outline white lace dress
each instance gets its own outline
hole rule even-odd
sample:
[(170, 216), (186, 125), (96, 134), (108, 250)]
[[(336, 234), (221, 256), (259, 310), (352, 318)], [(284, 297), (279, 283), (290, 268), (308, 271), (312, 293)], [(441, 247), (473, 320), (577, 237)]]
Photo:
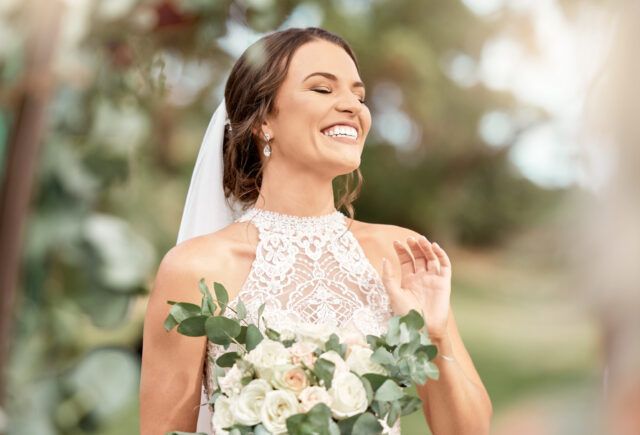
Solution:
[[(265, 301), (264, 319), (269, 326), (275, 329), (286, 329), (290, 322), (298, 321), (320, 323), (332, 323), (342, 327), (350, 322), (363, 334), (379, 335), (385, 332), (388, 319), (392, 314), (387, 294), (379, 274), (366, 257), (358, 241), (348, 228), (347, 216), (337, 210), (330, 214), (304, 217), (289, 215), (252, 207), (243, 213), (235, 222), (249, 221), (257, 227), (259, 240), (249, 274), (238, 294), (228, 305), (234, 306), (236, 298), (240, 297), (247, 308), (249, 321), (256, 322), (255, 316), (260, 305)], [(214, 358), (225, 351), (222, 346), (208, 342), (204, 371), (204, 387), (207, 398), (214, 388), (213, 365), (209, 357)], [(400, 424), (399, 420), (387, 433), (400, 435)]]

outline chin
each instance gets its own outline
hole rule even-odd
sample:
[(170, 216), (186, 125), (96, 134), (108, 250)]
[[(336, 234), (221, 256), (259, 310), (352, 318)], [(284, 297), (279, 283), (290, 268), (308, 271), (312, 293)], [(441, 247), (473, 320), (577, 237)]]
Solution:
[(338, 167), (338, 174), (336, 175), (343, 175), (348, 174), (358, 169), (360, 165), (360, 159), (355, 160), (357, 161), (343, 161), (339, 163), (341, 163)]

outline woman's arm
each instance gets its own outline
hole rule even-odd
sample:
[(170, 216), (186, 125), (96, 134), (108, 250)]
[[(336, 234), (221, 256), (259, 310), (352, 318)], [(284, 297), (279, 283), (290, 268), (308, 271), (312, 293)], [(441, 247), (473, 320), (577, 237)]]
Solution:
[(145, 435), (163, 435), (170, 430), (195, 432), (200, 401), (202, 378), (202, 372), (206, 348), (206, 337), (189, 337), (179, 334), (175, 328), (168, 332), (162, 327), (171, 307), (166, 300), (190, 302), (200, 305), (201, 297), (198, 288), (199, 277), (188, 248), (183, 244), (171, 249), (161, 261), (149, 299), (144, 324), (140, 393), (140, 434)]
[[(480, 435), (489, 434), (491, 417), (493, 412), (491, 401), (486, 390), (460, 337), (453, 315), (453, 311), (450, 309), (448, 337), (432, 341), (438, 348), (438, 355), (433, 362), (437, 365), (440, 373), (438, 381), (429, 380), (423, 385), (417, 387), (417, 392), (423, 402), (423, 411), (430, 428), (434, 435), (455, 434), (476, 434)], [(454, 361), (447, 360), (441, 356), (454, 357)]]
[[(410, 238), (419, 239), (421, 235), (412, 230), (397, 226), (387, 226), (387, 247), (392, 246), (394, 240), (401, 242), (402, 247), (395, 247), (391, 250), (385, 250), (387, 258), (397, 258), (401, 260), (389, 262), (388, 274), (382, 274), (394, 306), (405, 313), (410, 307), (422, 306), (430, 308), (432, 313), (439, 319), (448, 311), (446, 328), (431, 339), (438, 348), (438, 355), (433, 362), (438, 366), (440, 375), (438, 380), (429, 380), (423, 385), (416, 388), (423, 403), (423, 412), (433, 435), (483, 435), (489, 433), (492, 414), (492, 405), (488, 394), (463, 343), (449, 302), (443, 305), (442, 296), (436, 302), (435, 297), (439, 295), (434, 288), (422, 287), (432, 285), (435, 280), (424, 272), (425, 255), (430, 256), (434, 253), (427, 254), (414, 243), (412, 248), (405, 248)], [(403, 282), (413, 290), (401, 290)], [(455, 361), (445, 360), (441, 355), (453, 357)], [(413, 276), (416, 267), (422, 271)], [(450, 264), (448, 258), (443, 259)], [(445, 278), (438, 276), (440, 281)]]

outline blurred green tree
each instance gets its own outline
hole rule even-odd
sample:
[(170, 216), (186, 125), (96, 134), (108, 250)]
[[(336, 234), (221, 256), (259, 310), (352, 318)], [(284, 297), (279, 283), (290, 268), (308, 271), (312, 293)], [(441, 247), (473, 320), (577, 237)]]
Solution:
[[(225, 77), (239, 52), (263, 32), (283, 27), (317, 25), (340, 34), (355, 47), (375, 122), (363, 156), (364, 190), (356, 205), (358, 219), (396, 224), (452, 242), (480, 246), (495, 244), (544, 213), (557, 195), (540, 189), (517, 173), (507, 159), (508, 146), (499, 149), (487, 147), (478, 135), (478, 119), (489, 110), (511, 111), (521, 106), (512, 95), (491, 91), (478, 82), (461, 85), (451, 66), (461, 60), (476, 66), (484, 43), (501, 23), (480, 19), (460, 3), (412, 0), (381, 1), (288, 1), (121, 0), (59, 3), (64, 9), (51, 78), (58, 84), (46, 109), (48, 119), (42, 153), (38, 156), (31, 210), (27, 220), (18, 300), (12, 315), (14, 330), (8, 376), (9, 433), (135, 433), (140, 324), (145, 306), (140, 306), (160, 255), (174, 245), (184, 198), (200, 141), (213, 109), (221, 98)], [(15, 98), (24, 82), (27, 7), (31, 2), (9, 2), (0, 11), (0, 68), (0, 155), (4, 158), (15, 143), (9, 142), (18, 116)], [(547, 115), (532, 107), (535, 115), (527, 125), (520, 125), (511, 140)]]

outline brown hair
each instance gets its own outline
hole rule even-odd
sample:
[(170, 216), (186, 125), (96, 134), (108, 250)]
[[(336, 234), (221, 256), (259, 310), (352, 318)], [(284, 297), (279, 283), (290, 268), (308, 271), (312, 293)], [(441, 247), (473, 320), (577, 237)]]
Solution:
[[(241, 203), (243, 210), (256, 203), (262, 181), (263, 166), (260, 156), (260, 144), (262, 140), (254, 135), (254, 131), (259, 130), (265, 116), (274, 112), (276, 93), (285, 79), (292, 56), (298, 48), (308, 42), (319, 40), (325, 40), (342, 47), (353, 60), (359, 72), (358, 63), (354, 52), (345, 40), (329, 31), (316, 27), (291, 28), (266, 35), (248, 47), (233, 66), (226, 84), (224, 94), (231, 130), (225, 129), (223, 152), (224, 170), (223, 183), (226, 199), (232, 195)], [(343, 193), (340, 197), (336, 208), (345, 207), (350, 218), (355, 217), (352, 203), (358, 196), (362, 187), (363, 178), (359, 168), (355, 171), (344, 175), (342, 186)], [(354, 189), (349, 190), (355, 172), (357, 183)]]

